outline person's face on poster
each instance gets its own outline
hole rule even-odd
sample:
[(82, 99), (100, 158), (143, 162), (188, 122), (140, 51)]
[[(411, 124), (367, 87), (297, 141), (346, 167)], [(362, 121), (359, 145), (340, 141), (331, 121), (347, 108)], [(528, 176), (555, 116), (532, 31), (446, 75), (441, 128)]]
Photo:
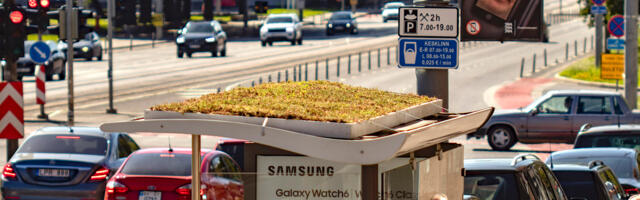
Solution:
[(482, 9), (506, 21), (508, 17), (516, 1), (517, 0), (477, 0), (476, 5), (477, 7)]

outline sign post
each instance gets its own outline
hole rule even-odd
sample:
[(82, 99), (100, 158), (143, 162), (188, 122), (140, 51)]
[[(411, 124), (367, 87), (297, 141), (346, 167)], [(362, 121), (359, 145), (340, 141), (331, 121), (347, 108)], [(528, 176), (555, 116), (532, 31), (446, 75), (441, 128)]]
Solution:
[(459, 50), (458, 42), (459, 30), (459, 9), (451, 6), (446, 2), (434, 1), (426, 1), (425, 3), (431, 6), (419, 7), (404, 7), (399, 9), (398, 34), (400, 36), (398, 50), (398, 67), (415, 68), (417, 81), (417, 93), (421, 95), (434, 96), (443, 100), (443, 108), (448, 108), (449, 91), (448, 82), (448, 69), (457, 69), (459, 64), (458, 60)]
[[(604, 43), (603, 28), (603, 15), (606, 14), (606, 7), (603, 6), (604, 2), (605, 4), (605, 0), (591, 0), (594, 5), (595, 5), (591, 10), (591, 14), (593, 14), (595, 19), (595, 33), (596, 37), (595, 42), (596, 40), (595, 48), (596, 46), (595, 57), (595, 64), (597, 68), (601, 67), (602, 57), (601, 57), (603, 50)], [(604, 8), (604, 12), (602, 12), (602, 8)], [(595, 9), (593, 8), (596, 7)]]
[(637, 19), (638, 15), (638, 0), (626, 0), (625, 5), (624, 14), (625, 12), (624, 21), (627, 27), (631, 27), (624, 30), (626, 35), (625, 66), (625, 97), (628, 105), (633, 109), (637, 108), (638, 67), (638, 57), (637, 59), (638, 51), (638, 43), (638, 30), (637, 32), (638, 23)]
[(45, 86), (46, 76), (44, 68), (42, 64), (48, 61), (51, 54), (51, 50), (47, 44), (41, 41), (33, 43), (29, 49), (29, 55), (34, 62), (39, 64), (35, 66), (35, 70), (37, 71), (36, 76), (36, 103), (40, 105), (40, 113), (37, 117), (41, 119), (48, 119), (48, 115), (45, 112), (44, 103), (45, 105)]

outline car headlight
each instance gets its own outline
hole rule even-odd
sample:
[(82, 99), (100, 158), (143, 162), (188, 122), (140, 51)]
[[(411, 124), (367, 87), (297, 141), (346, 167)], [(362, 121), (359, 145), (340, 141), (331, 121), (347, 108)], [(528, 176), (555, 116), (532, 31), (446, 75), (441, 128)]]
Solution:
[(66, 49), (67, 48), (67, 44), (65, 43), (58, 43), (57, 48), (60, 49)]
[(294, 31), (293, 27), (287, 27), (286, 30), (286, 32), (293, 32)]
[(346, 28), (350, 28), (351, 26), (350, 22), (349, 24), (348, 22), (346, 25)]
[(328, 28), (332, 28), (334, 26), (330, 23), (326, 26), (328, 26)]
[(207, 43), (211, 43), (216, 41), (216, 38), (214, 37), (208, 37), (210, 38), (206, 38), (205, 40)]
[(176, 43), (181, 44), (185, 42), (185, 38), (183, 37), (179, 37), (176, 39)]
[(260, 33), (263, 34), (267, 33), (268, 32), (268, 28), (264, 27), (260, 29)]
[(83, 47), (81, 50), (84, 52), (88, 52), (89, 50), (89, 48), (87, 47)]

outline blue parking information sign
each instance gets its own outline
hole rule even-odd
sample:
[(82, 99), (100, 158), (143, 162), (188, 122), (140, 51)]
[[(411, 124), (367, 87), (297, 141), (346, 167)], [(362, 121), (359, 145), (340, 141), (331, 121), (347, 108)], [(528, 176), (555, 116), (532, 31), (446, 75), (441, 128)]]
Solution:
[(402, 68), (429, 68), (452, 69), (457, 69), (459, 62), (458, 40), (456, 39), (417, 38), (399, 38), (398, 61), (398, 65)]
[(39, 41), (34, 43), (33, 43), (29, 49), (29, 55), (33, 61), (39, 64), (46, 62), (49, 58), (51, 54), (51, 50), (47, 44), (43, 42)]

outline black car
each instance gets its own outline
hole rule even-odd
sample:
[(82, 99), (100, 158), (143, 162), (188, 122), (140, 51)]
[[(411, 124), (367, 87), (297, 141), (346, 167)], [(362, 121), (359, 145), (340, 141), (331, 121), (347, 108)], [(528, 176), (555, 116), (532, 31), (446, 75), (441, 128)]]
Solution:
[(102, 132), (98, 128), (80, 127), (46, 127), (38, 130), (28, 137), (4, 167), (2, 173), (2, 182), (1, 191), (3, 199), (103, 199), (107, 181), (111, 175), (115, 173), (129, 155), (140, 148), (126, 133), (110, 133)]
[(611, 147), (630, 148), (640, 150), (640, 125), (608, 125), (591, 127), (593, 126), (587, 124), (582, 126), (575, 141), (574, 148), (583, 148), (606, 147)]
[[(73, 43), (74, 54), (74, 58), (84, 58), (90, 62), (94, 57), (101, 61), (102, 59), (102, 54), (103, 48), (98, 35), (96, 32), (90, 32), (85, 34), (84, 38), (78, 41)], [(66, 55), (67, 51), (67, 43), (61, 40), (58, 44), (59, 49)]]
[(213, 57), (217, 56), (219, 51), (220, 56), (226, 56), (226, 48), (227, 34), (223, 31), (219, 22), (215, 21), (191, 21), (186, 24), (184, 28), (179, 31), (179, 35), (176, 40), (177, 48), (177, 54), (178, 58), (182, 58), (185, 53), (190, 58), (194, 52), (210, 52)]
[(351, 12), (343, 11), (341, 12), (337, 12), (333, 13), (326, 26), (326, 34), (328, 35), (332, 35), (337, 32), (345, 32), (353, 34), (357, 34), (358, 32), (357, 24), (356, 20), (352, 14)]
[(636, 149), (622, 148), (577, 148), (579, 149), (574, 149), (559, 151), (552, 153), (546, 162), (548, 164), (553, 163), (554, 165), (561, 164), (575, 164), (588, 166), (592, 161), (597, 160), (601, 161), (613, 170), (624, 190), (628, 194), (638, 194), (640, 187), (640, 163), (638, 162), (640, 159), (640, 154)]
[(601, 161), (592, 161), (588, 166), (568, 164), (561, 164), (549, 165), (559, 181), (567, 196), (572, 199), (589, 200), (618, 200), (625, 199), (627, 196), (624, 191), (613, 171)]
[(556, 178), (546, 165), (537, 157), (533, 155), (520, 155), (512, 159), (473, 159), (464, 161), (464, 167), (466, 171), (464, 179), (464, 191), (465, 199), (477, 199), (508, 200), (536, 200), (540, 199), (557, 200), (568, 200), (560, 184)]
[[(55, 42), (49, 41), (44, 42), (49, 46), (51, 50), (51, 54), (48, 60), (44, 63), (45, 69), (45, 77), (47, 81), (53, 80), (53, 76), (57, 74), (59, 80), (64, 80), (66, 77), (66, 58), (64, 54), (58, 48)], [(17, 62), (17, 66), (16, 70), (18, 75), (18, 79), (21, 80), (25, 76), (34, 76), (36, 71), (36, 64), (30, 57), (28, 52), (30, 48), (36, 41), (25, 41), (24, 45), (25, 51), (25, 55), (19, 58)], [(6, 67), (5, 69), (6, 62), (2, 62), (2, 66), (5, 71), (4, 74), (8, 74)]]

